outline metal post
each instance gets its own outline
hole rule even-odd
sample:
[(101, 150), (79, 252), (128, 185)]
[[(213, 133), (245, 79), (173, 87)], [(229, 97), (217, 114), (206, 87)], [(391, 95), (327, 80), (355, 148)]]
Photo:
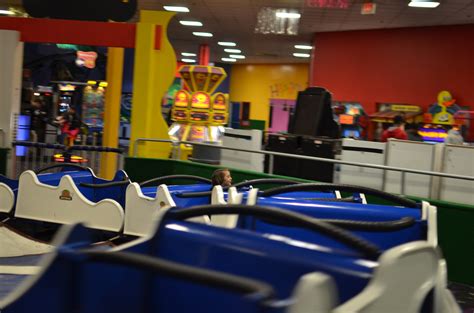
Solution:
[(269, 174), (273, 174), (274, 160), (274, 155), (270, 154), (269, 157), (269, 167), (268, 172)]
[(401, 195), (405, 195), (405, 171), (401, 171)]

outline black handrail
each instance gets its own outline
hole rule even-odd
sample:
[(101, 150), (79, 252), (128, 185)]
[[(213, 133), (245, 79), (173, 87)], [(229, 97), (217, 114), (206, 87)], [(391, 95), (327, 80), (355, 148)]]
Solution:
[(82, 166), (77, 164), (71, 163), (63, 163), (59, 164), (55, 164), (51, 165), (35, 170), (35, 174), (38, 174), (51, 169), (57, 168), (72, 167), (79, 170), (84, 171), (88, 171), (92, 173), (92, 169), (91, 168)]
[(131, 183), (130, 179), (128, 178), (124, 178), (124, 180), (118, 181), (113, 181), (100, 184), (86, 183), (82, 182), (78, 185), (82, 187), (93, 188), (104, 188), (116, 186), (127, 185)]
[[(407, 228), (413, 226), (416, 222), (413, 217), (404, 217), (397, 220), (385, 221), (360, 221), (356, 220), (334, 219), (321, 219), (310, 217), (345, 229), (353, 231), (354, 230), (372, 232), (389, 232), (396, 231)], [(292, 225), (290, 222), (286, 221), (282, 223), (270, 218), (261, 218), (262, 221), (269, 223), (287, 227), (297, 226), (299, 225)]]
[(363, 255), (372, 259), (377, 259), (381, 252), (379, 248), (375, 245), (337, 226), (332, 225), (323, 221), (309, 217), (303, 214), (298, 213), (273, 207), (238, 205), (202, 205), (176, 210), (172, 210), (167, 212), (168, 217), (181, 220), (206, 215), (233, 214), (250, 215), (262, 218), (268, 218), (276, 220), (280, 223), (287, 223), (308, 229), (316, 232), (325, 234), (334, 239), (343, 243), (348, 246), (353, 248), (362, 253)]
[(257, 179), (249, 180), (234, 184), (234, 185), (231, 186), (234, 187), (238, 188), (257, 185), (268, 184), (278, 184), (289, 185), (298, 184), (302, 183), (294, 180), (287, 179), (273, 178), (263, 178), (261, 179)]
[(120, 251), (113, 252), (84, 250), (80, 252), (85, 255), (90, 261), (109, 263), (134, 267), (155, 273), (162, 273), (175, 278), (182, 279), (195, 283), (217, 288), (225, 289), (234, 292), (254, 297), (258, 297), (261, 301), (266, 301), (274, 297), (275, 293), (273, 287), (264, 282), (231, 274), (195, 267), (145, 255)]
[(394, 195), (381, 191), (371, 188), (353, 185), (335, 184), (306, 183), (305, 183), (303, 184), (292, 185), (286, 186), (273, 188), (261, 192), (260, 195), (264, 197), (274, 196), (282, 193), (298, 191), (332, 191), (336, 190), (344, 192), (352, 192), (363, 193), (366, 195), (371, 195), (376, 196), (382, 199), (387, 200), (400, 205), (411, 208), (420, 208), (417, 202), (409, 199)]
[[(265, 178), (261, 179), (255, 179), (241, 182), (233, 185), (229, 187), (223, 187), (223, 190), (226, 191), (231, 187), (242, 188), (240, 187), (255, 186), (265, 184), (282, 184), (286, 185), (299, 184), (300, 182), (292, 180), (287, 179), (273, 178)], [(188, 198), (199, 197), (210, 196), (212, 193), (212, 191), (203, 191), (199, 192), (195, 192), (177, 193), (175, 195), (182, 198)]]
[(202, 177), (191, 175), (170, 175), (166, 176), (158, 177), (145, 181), (141, 182), (138, 184), (142, 187), (151, 183), (155, 183), (169, 180), (178, 179), (183, 179), (201, 182), (202, 182), (210, 184), (213, 182), (209, 179), (207, 179)]

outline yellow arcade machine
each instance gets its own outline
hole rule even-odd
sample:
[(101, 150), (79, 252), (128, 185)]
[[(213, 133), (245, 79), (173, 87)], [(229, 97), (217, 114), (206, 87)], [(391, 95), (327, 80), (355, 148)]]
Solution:
[[(223, 125), (227, 124), (228, 118), (228, 94), (220, 93), (213, 94), (216, 88), (220, 85), (227, 75), (223, 69), (219, 67), (196, 65), (182, 65), (179, 71), (186, 89), (179, 90), (175, 95), (172, 108), (172, 113), (171, 118), (174, 122), (170, 127), (168, 133), (172, 140), (181, 141), (216, 143), (220, 143), (222, 135), (224, 131)], [(180, 148), (181, 152), (180, 159), (187, 159), (191, 155), (192, 149), (192, 145), (181, 144)]]

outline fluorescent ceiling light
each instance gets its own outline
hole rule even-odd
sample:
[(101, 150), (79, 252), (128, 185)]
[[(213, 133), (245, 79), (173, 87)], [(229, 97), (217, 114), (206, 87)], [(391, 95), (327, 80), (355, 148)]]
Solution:
[(310, 54), (302, 53), (293, 53), (293, 56), (303, 58), (309, 58), (310, 56)]
[(183, 62), (188, 63), (194, 63), (197, 61), (193, 59), (184, 58), (180, 60)]
[(294, 48), (299, 49), (307, 50), (311, 50), (312, 48), (312, 46), (308, 45), (295, 45)]
[(228, 46), (232, 47), (236, 46), (236, 43), (232, 42), (226, 42), (222, 41), (217, 43), (219, 44), (217, 45), (224, 46)]
[(227, 62), (236, 62), (236, 59), (230, 58), (221, 58), (222, 61)]
[(237, 49), (231, 49), (228, 48), (224, 49), (225, 52), (230, 53), (241, 53), (241, 50)]
[(245, 56), (243, 55), (228, 55), (232, 58), (237, 59), (245, 59)]
[(179, 24), (186, 26), (203, 26), (203, 24), (201, 22), (197, 21), (190, 21), (182, 20), (178, 22), (181, 23)]
[(411, 7), (428, 8), (436, 8), (440, 3), (439, 1), (435, 1), (419, 0), (413, 0), (407, 5)]
[(182, 56), (193, 57), (197, 55), (194, 53), (182, 52), (181, 54)]
[(15, 13), (9, 10), (5, 10), (1, 9), (0, 11), (0, 15), (12, 15)]
[(284, 12), (276, 12), (276, 17), (283, 18), (298, 19), (302, 16), (301, 15), (300, 13)]
[(181, 6), (163, 6), (163, 7), (166, 11), (179, 12), (189, 12), (189, 9), (187, 7)]
[(208, 32), (193, 32), (193, 35), (201, 37), (213, 37), (213, 34)]

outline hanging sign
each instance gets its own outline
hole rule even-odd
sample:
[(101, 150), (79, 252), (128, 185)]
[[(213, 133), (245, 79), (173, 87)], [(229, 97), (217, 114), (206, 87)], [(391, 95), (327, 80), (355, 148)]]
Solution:
[(97, 53), (92, 51), (87, 52), (81, 51), (77, 51), (76, 65), (80, 67), (85, 67), (91, 69), (95, 68), (96, 65)]

